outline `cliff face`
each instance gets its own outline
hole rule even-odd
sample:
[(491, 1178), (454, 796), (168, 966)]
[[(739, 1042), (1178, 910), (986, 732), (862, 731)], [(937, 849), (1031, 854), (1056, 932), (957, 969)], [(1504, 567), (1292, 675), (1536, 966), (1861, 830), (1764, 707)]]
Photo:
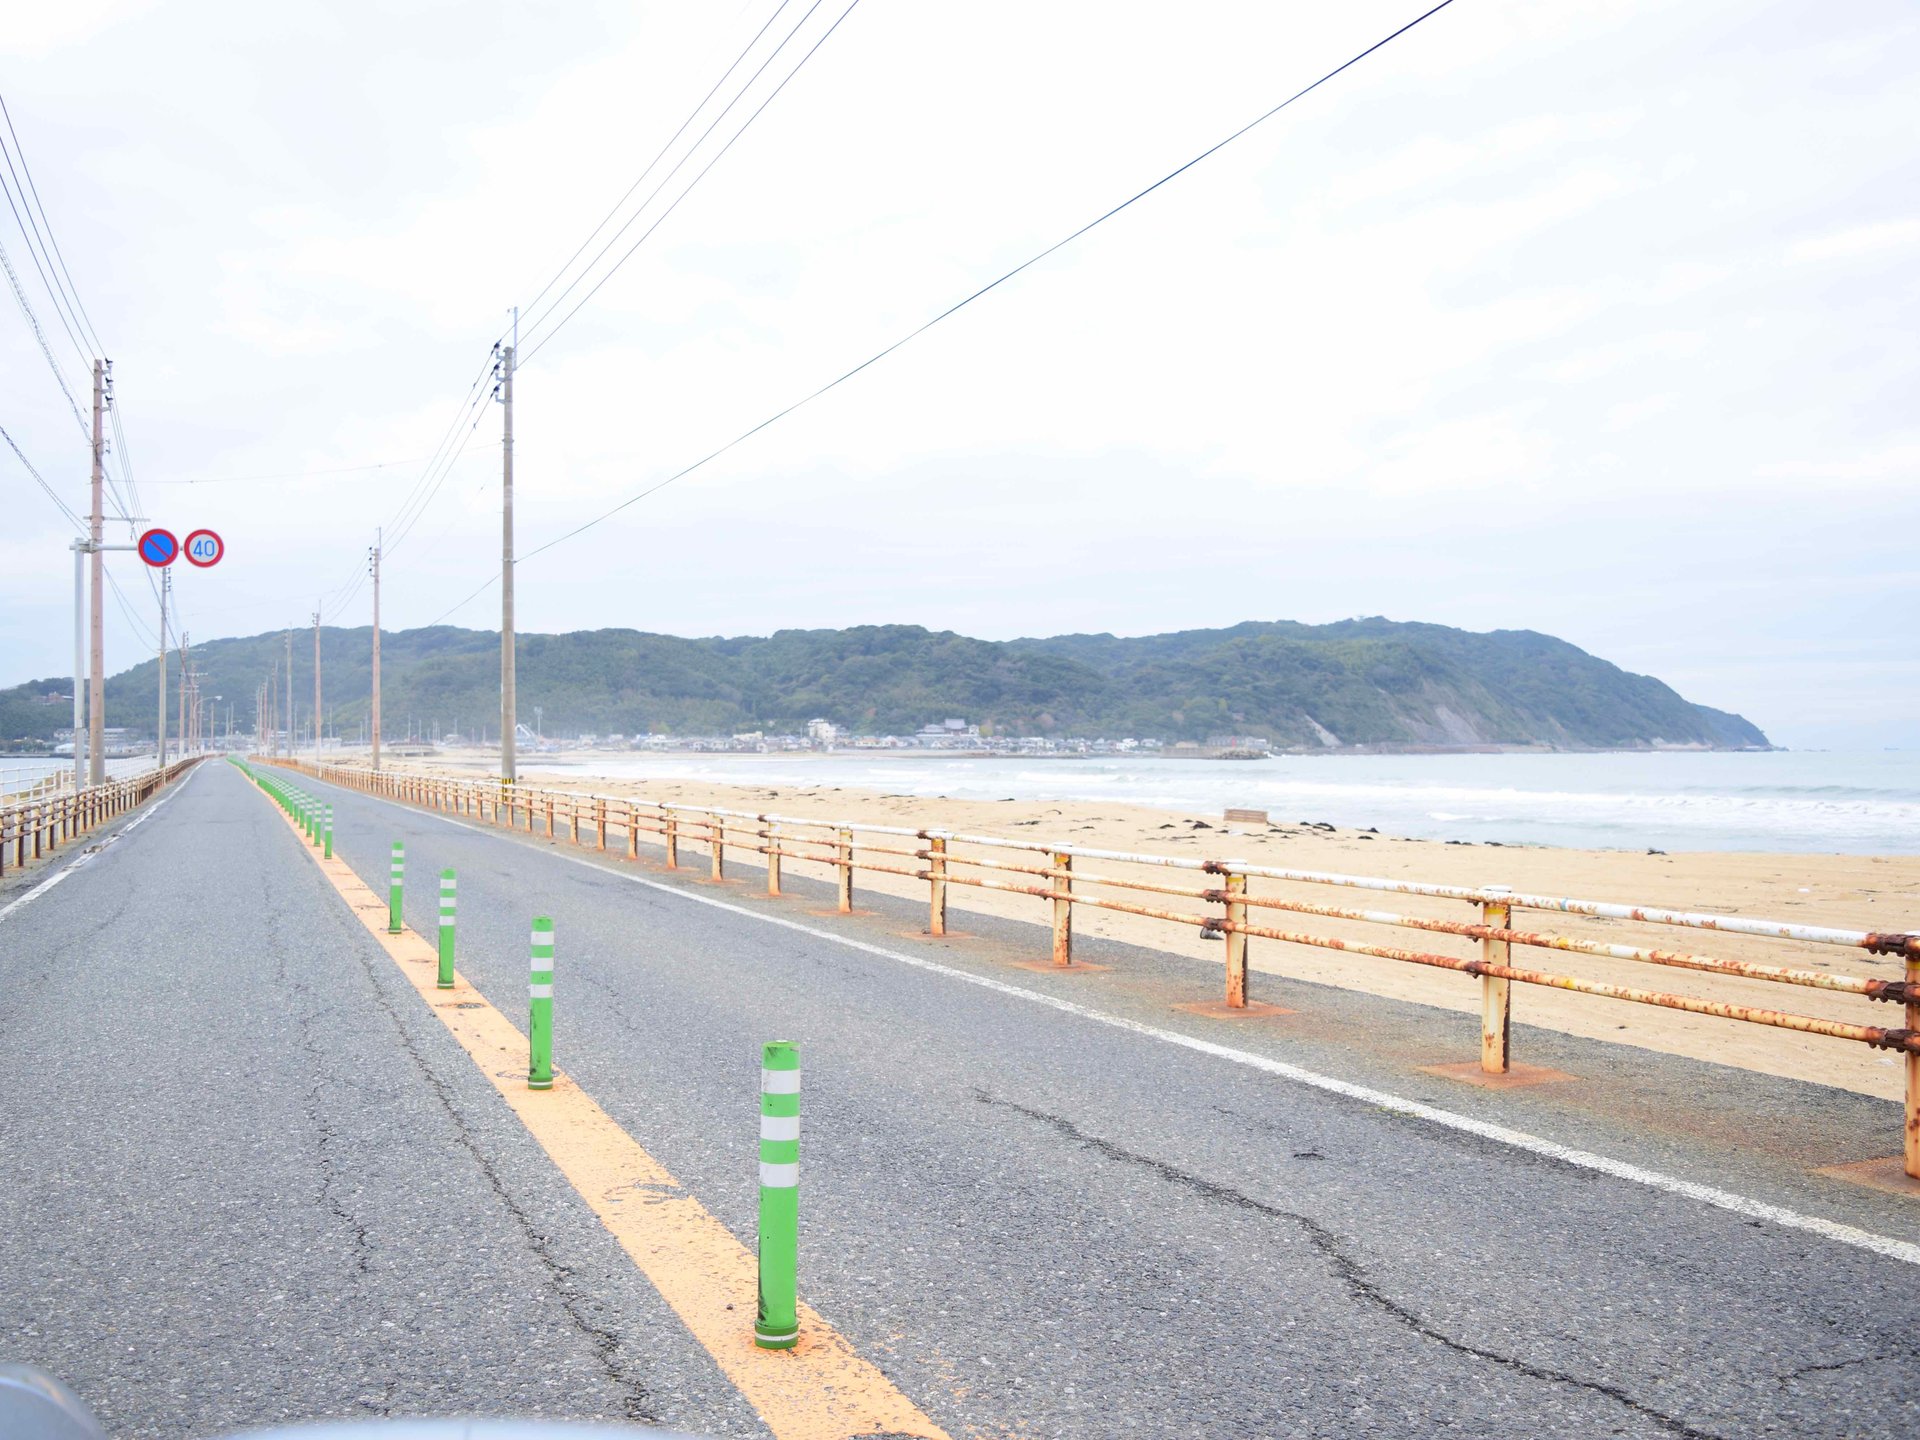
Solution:
[[(1555, 638), (1528, 631), (1467, 632), (1440, 626), (1363, 619), (1321, 627), (1274, 621), (1134, 638), (1082, 634), (994, 643), (908, 625), (779, 632), (769, 637), (687, 639), (619, 629), (522, 637), (518, 677), (524, 721), (539, 704), (551, 732), (793, 732), (818, 715), (858, 733), (909, 733), (927, 722), (958, 715), (1005, 735), (1049, 734), (1201, 740), (1222, 734), (1253, 735), (1287, 747), (1539, 744), (1565, 748), (1764, 747), (1767, 737), (1741, 717), (1690, 703), (1657, 679), (1631, 674)], [(465, 733), (498, 725), (498, 633), (439, 628), (383, 634), (384, 717), (391, 733), (415, 721)], [(196, 646), (203, 691), (235, 701), (236, 726), (250, 729), (252, 696), (284, 649), (279, 632)], [(360, 629), (322, 632), (326, 700), (339, 733), (352, 735), (367, 708), (371, 632)], [(0, 739), (45, 738), (64, 723), (68, 709), (39, 697), (66, 691), (65, 681), (45, 681), (0, 691)], [(109, 681), (109, 720), (150, 735), (155, 675), (151, 660)], [(311, 696), (310, 640), (294, 645), (296, 709)]]

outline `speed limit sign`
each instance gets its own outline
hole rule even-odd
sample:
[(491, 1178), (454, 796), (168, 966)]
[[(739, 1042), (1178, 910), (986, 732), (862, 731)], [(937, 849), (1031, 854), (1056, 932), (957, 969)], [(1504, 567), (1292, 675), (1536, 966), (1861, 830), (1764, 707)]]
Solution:
[(217, 533), (209, 529), (193, 530), (187, 537), (181, 549), (190, 563), (201, 568), (210, 567), (218, 563), (224, 556), (224, 543)]

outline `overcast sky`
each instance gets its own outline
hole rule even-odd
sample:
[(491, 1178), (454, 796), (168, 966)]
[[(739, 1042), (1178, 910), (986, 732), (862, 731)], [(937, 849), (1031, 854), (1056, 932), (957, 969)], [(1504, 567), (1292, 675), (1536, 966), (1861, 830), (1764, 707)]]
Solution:
[[(830, 394), (658, 494), (519, 567), (522, 630), (628, 626), (691, 635), (909, 621), (991, 638), (1369, 616), (1551, 632), (1802, 745), (1920, 745), (1920, 424), (1915, 411), (1920, 283), (1920, 16), (1909, 3), (1461, 0), (1268, 123)], [(227, 562), (176, 577), (185, 628), (197, 639), (328, 620), (366, 624), (365, 549), (388, 527), (384, 623), (498, 625), (498, 589), (453, 608), (499, 567), (499, 407), (491, 405), (412, 529), (405, 504), (515, 305), (529, 305), (779, 3), (103, 4), (5, 5), (0, 89), (82, 300), (113, 359), (133, 475), (153, 521), (225, 534)], [(655, 234), (542, 349), (517, 376), (516, 498), (522, 554), (695, 461), (1184, 161), (1420, 12), (1420, 3), (912, 3), (863, 0)], [(0, 683), (70, 670), (70, 529), (9, 452), (0, 447)], [(83, 508), (88, 451), (12, 295), (0, 302), (0, 423), (75, 509)], [(846, 6), (826, 0), (586, 283), (626, 249)], [(8, 213), (0, 239), (83, 408), (86, 379)], [(135, 663), (148, 642), (110, 602), (109, 669)], [(154, 606), (136, 560), (110, 563), (148, 632)], [(808, 12), (789, 0), (735, 82)]]

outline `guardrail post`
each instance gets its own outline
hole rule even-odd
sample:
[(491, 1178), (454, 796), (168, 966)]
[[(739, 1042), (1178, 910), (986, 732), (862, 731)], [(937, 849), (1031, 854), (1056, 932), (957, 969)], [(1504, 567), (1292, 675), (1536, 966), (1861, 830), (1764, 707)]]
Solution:
[(1248, 1001), (1247, 936), (1243, 928), (1248, 910), (1244, 898), (1247, 888), (1247, 877), (1243, 874), (1228, 872), (1225, 884), (1225, 959), (1226, 987), (1225, 1004), (1230, 1008), (1245, 1008)]
[(627, 858), (631, 861), (638, 861), (638, 839), (637, 808), (633, 800), (626, 800), (625, 805), (625, 824), (627, 840)]
[(454, 964), (456, 909), (456, 872), (452, 867), (442, 870), (440, 878), (437, 988), (449, 989), (454, 987)]
[(838, 912), (851, 913), (853, 909), (853, 839), (851, 828), (839, 827), (836, 831), (836, 865), (838, 869)]
[(1055, 852), (1051, 857), (1056, 873), (1053, 878), (1052, 959), (1056, 966), (1070, 966), (1072, 959), (1071, 869), (1073, 857), (1069, 854)]
[(759, 1163), (758, 1297), (754, 1336), (757, 1348), (790, 1349), (797, 1340), (797, 1204), (799, 1155), (800, 1061), (796, 1044), (773, 1041), (763, 1046)]
[[(1908, 1050), (1904, 1057), (1905, 1084), (1904, 1171), (1909, 1176), (1920, 1180), (1920, 1055)], [(1908, 998), (1904, 1011), (1905, 1028), (1915, 1034), (1920, 1034), (1920, 958), (1909, 950), (1905, 962), (1905, 976)]]
[(553, 1082), (552, 1059), (552, 1008), (554, 957), (553, 921), (549, 918), (541, 917), (533, 919), (532, 928), (529, 988), (530, 1008), (529, 1036), (530, 1048), (528, 1089), (551, 1090)]
[(607, 848), (607, 824), (606, 803), (603, 798), (596, 797), (593, 802), (593, 807), (597, 838), (596, 849), (600, 852), (605, 852)]
[[(546, 798), (544, 807), (545, 811), (545, 828), (546, 838), (554, 839), (555, 805), (555, 799), (550, 793)], [(574, 831), (570, 838), (577, 844), (577, 824), (571, 824), (569, 828)], [(529, 832), (532, 828), (530, 816)]]
[(404, 865), (404, 843), (396, 840), (392, 845), (390, 872), (389, 920), (388, 934), (400, 934), (403, 928), (402, 913)]
[(664, 825), (665, 865), (669, 870), (678, 868), (678, 857), (677, 844), (678, 840), (677, 817), (673, 812), (663, 810)]
[(716, 883), (724, 880), (724, 817), (710, 815), (708, 823), (710, 858), (710, 879)]
[(766, 843), (767, 879), (767, 895), (776, 897), (781, 894), (781, 857), (777, 827), (769, 817), (763, 816), (763, 837)]
[[(1481, 978), (1482, 1019), (1481, 1070), (1490, 1074), (1508, 1074), (1511, 1007), (1511, 981), (1484, 974)], [(1504, 898), (1490, 898), (1481, 902), (1481, 925), (1491, 929), (1510, 930), (1511, 907)], [(1488, 964), (1506, 967), (1510, 964), (1510, 941), (1483, 938), (1481, 959)], [(1488, 886), (1483, 888), (1489, 897), (1504, 897), (1511, 892), (1504, 886)]]
[(929, 935), (944, 936), (946, 932), (947, 886), (947, 841), (945, 836), (928, 835), (929, 883)]

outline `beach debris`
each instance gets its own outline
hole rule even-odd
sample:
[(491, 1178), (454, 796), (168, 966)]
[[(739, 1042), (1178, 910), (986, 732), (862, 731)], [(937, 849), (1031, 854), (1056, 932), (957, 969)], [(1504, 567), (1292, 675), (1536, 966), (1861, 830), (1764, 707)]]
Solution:
[(1656, 849), (1650, 847), (1646, 853), (1651, 856), (1663, 856), (1668, 853), (1663, 850)]
[(1195, 819), (1189, 822), (1192, 829), (1199, 830), (1211, 830), (1215, 827), (1203, 821)]

